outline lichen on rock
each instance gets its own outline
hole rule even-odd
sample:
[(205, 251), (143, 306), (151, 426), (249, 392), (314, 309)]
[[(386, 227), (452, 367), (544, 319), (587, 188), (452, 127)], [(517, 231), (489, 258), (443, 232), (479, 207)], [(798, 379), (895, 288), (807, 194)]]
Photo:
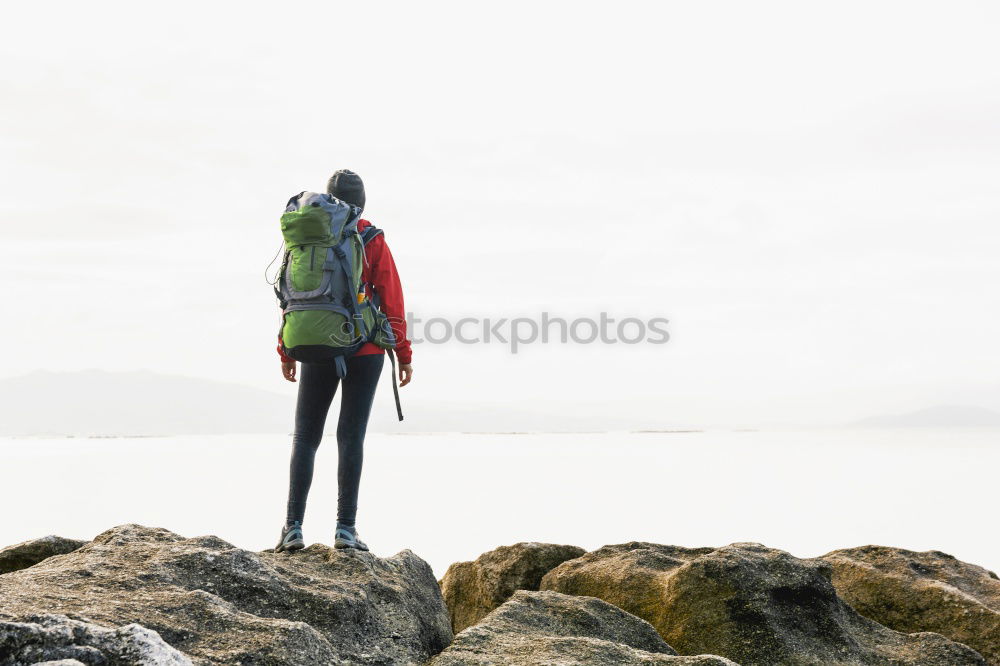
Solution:
[(89, 665), (94, 664), (113, 666), (191, 666), (191, 661), (183, 654), (163, 641), (156, 632), (135, 623), (112, 629), (69, 618), (63, 615), (45, 614), (25, 617), (21, 622), (0, 621), (0, 665), (11, 666), (47, 664), (51, 666)]
[(210, 535), (188, 539), (166, 530), (125, 524), (107, 531), (76, 551), (0, 577), (0, 617), (15, 621), (40, 612), (65, 614), (109, 627), (136, 622), (157, 632), (166, 642), (200, 664), (370, 664), (422, 662), (444, 648), (452, 638), (448, 614), (430, 566), (406, 549), (389, 559), (357, 551), (343, 551), (316, 544), (296, 553), (250, 552)]
[(950, 555), (938, 551), (916, 552), (903, 549), (878, 546), (865, 546), (834, 551), (820, 558), (832, 567), (832, 582), (839, 595), (861, 614), (900, 632), (935, 632), (974, 648), (982, 654), (991, 665), (1000, 665), (1000, 581), (996, 574), (981, 567), (963, 562)]
[(32, 566), (50, 557), (69, 553), (83, 546), (87, 542), (80, 540), (69, 539), (53, 535), (47, 536), (27, 541), (0, 549), (0, 574), (8, 573)]
[(482, 554), (474, 561), (454, 563), (448, 568), (440, 583), (444, 598), (450, 614), (453, 631), (457, 633), (474, 624), (508, 599), (518, 590), (537, 590), (544, 574), (564, 561), (578, 557), (585, 553), (584, 549), (574, 546), (532, 542), (523, 542), (512, 545), (500, 547)]
[(740, 543), (716, 549), (683, 549), (634, 542), (600, 549), (556, 567), (543, 578), (541, 589), (600, 597), (649, 621), (669, 644), (682, 654), (716, 653), (746, 666), (800, 665), (847, 666), (917, 665), (936, 666), (981, 665), (987, 663), (975, 650), (935, 633), (899, 633), (857, 613), (838, 596), (831, 581), (831, 566), (825, 562), (805, 560), (758, 544)]
[(457, 635), (451, 645), (431, 662), (431, 666), (479, 666), (492, 665), (545, 666), (556, 664), (562, 666), (591, 665), (737, 666), (728, 660), (710, 655), (680, 657), (648, 623), (604, 601), (592, 597), (572, 596), (553, 592), (519, 591), (480, 621)]

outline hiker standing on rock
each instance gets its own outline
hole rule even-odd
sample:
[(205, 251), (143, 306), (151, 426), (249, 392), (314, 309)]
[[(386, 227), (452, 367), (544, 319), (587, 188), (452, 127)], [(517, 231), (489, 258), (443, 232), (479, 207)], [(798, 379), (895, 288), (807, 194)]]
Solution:
[[(362, 179), (350, 170), (338, 170), (329, 180), (326, 194), (303, 192), (289, 200), (281, 220), (286, 253), (274, 288), (283, 312), (278, 348), (284, 379), (299, 383), (296, 408), (286, 520), (276, 552), (298, 550), (305, 546), (302, 527), (307, 497), (312, 479), (315, 455), (322, 438), (328, 410), (338, 387), (342, 385), (341, 407), (337, 429), (338, 459), (338, 511), (334, 547), (369, 550), (358, 537), (355, 522), (365, 434), (376, 388), (387, 350), (395, 371), (394, 350), (399, 359), (399, 386), (406, 386), (412, 378), (411, 345), (406, 336), (403, 293), (394, 261), (381, 231), (360, 217), (366, 201)], [(398, 414), (402, 418), (394, 376), (393, 385)], [(297, 361), (302, 363), (301, 372), (297, 372)]]

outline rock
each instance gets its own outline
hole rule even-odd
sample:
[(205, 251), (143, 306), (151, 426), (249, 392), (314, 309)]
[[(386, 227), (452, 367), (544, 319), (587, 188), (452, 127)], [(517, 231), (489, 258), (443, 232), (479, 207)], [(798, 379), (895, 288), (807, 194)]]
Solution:
[(685, 563), (713, 552), (713, 548), (688, 548), (642, 542), (631, 542), (623, 544), (608, 545), (560, 565), (548, 573), (540, 583), (540, 589), (557, 591), (569, 594), (595, 596), (611, 603), (658, 626), (656, 620), (660, 613), (662, 594), (661, 582), (665, 572), (671, 571)]
[(454, 563), (449, 567), (440, 583), (444, 598), (450, 614), (453, 631), (457, 633), (474, 624), (508, 599), (516, 590), (538, 590), (540, 581), (544, 574), (564, 561), (584, 555), (585, 550), (576, 546), (529, 542), (523, 542), (508, 546), (502, 546), (479, 556), (475, 561)]
[(110, 529), (74, 552), (42, 562), (30, 568), (0, 576), (0, 617), (11, 619), (44, 612), (55, 612), (109, 626), (138, 623), (159, 633), (162, 639), (200, 664), (376, 664), (421, 662), (443, 649), (453, 638), (446, 607), (429, 565), (407, 549), (385, 560), (366, 552), (339, 550), (316, 544), (296, 553), (248, 552), (212, 536), (187, 539), (163, 529), (126, 525)]
[(663, 664), (678, 666), (734, 666), (730, 661), (714, 656), (679, 657), (648, 623), (610, 604), (595, 598), (521, 590), (476, 624), (459, 633), (447, 649), (431, 661), (431, 666), (461, 666), (515, 664), (522, 666), (572, 665)]
[(69, 539), (53, 535), (50, 535), (0, 549), (0, 575), (32, 566), (52, 556), (65, 554), (73, 551), (84, 545), (85, 541)]
[(102, 665), (115, 666), (191, 666), (191, 660), (163, 641), (157, 633), (137, 624), (131, 624), (114, 629), (105, 628), (94, 624), (70, 619), (63, 615), (48, 615), (26, 617), (24, 622), (0, 622), (0, 666), (13, 666), (45, 663), (51, 666)]
[(839, 595), (861, 614), (886, 626), (905, 633), (931, 631), (968, 645), (982, 654), (990, 664), (1000, 665), (1000, 582), (996, 574), (980, 567), (962, 562), (950, 555), (936, 551), (918, 552), (879, 546), (865, 546), (831, 552), (821, 558), (833, 567), (832, 582)]
[(557, 566), (542, 579), (541, 589), (601, 597), (650, 622), (670, 645), (683, 654), (719, 654), (745, 666), (801, 665), (946, 666), (985, 664), (983, 657), (970, 648), (933, 633), (901, 634), (860, 615), (839, 598), (831, 582), (831, 566), (824, 562), (798, 559), (787, 553), (755, 544), (735, 544), (717, 549), (688, 549), (633, 542), (615, 546), (608, 546)]

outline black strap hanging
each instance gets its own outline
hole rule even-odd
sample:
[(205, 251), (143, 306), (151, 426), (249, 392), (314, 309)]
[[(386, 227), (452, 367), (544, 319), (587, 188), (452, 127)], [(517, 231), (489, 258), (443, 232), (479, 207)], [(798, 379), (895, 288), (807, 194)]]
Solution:
[(397, 377), (395, 357), (394, 351), (391, 349), (386, 350), (390, 360), (392, 371), (392, 384), (395, 402), (399, 421), (403, 421), (404, 419), (401, 407), (397, 382)]

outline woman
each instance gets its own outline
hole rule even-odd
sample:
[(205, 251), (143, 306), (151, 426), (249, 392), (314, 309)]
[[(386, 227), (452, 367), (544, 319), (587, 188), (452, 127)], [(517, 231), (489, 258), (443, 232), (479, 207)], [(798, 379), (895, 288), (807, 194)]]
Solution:
[[(369, 550), (359, 538), (356, 528), (356, 513), (365, 434), (376, 387), (384, 364), (384, 350), (369, 342), (348, 360), (346, 376), (340, 379), (333, 364), (302, 363), (301, 375), (297, 378), (296, 361), (283, 354), (280, 336), (278, 349), (284, 379), (293, 382), (299, 381), (286, 520), (276, 552), (298, 550), (305, 546), (302, 528), (306, 502), (312, 479), (315, 454), (321, 441), (328, 411), (339, 384), (343, 383), (340, 413), (337, 430), (338, 458), (338, 509), (334, 547)], [(402, 289), (394, 261), (383, 235), (379, 233), (365, 247), (366, 262), (362, 274), (368, 298), (372, 298), (372, 288), (378, 295), (382, 309), (391, 323), (397, 342), (395, 349), (400, 362), (399, 371), (400, 386), (406, 386), (412, 378), (411, 345), (407, 339)], [(338, 170), (328, 181), (327, 192), (337, 198), (363, 209), (365, 204), (364, 185), (359, 176), (348, 170)], [(363, 218), (358, 225), (359, 233), (371, 224)]]

